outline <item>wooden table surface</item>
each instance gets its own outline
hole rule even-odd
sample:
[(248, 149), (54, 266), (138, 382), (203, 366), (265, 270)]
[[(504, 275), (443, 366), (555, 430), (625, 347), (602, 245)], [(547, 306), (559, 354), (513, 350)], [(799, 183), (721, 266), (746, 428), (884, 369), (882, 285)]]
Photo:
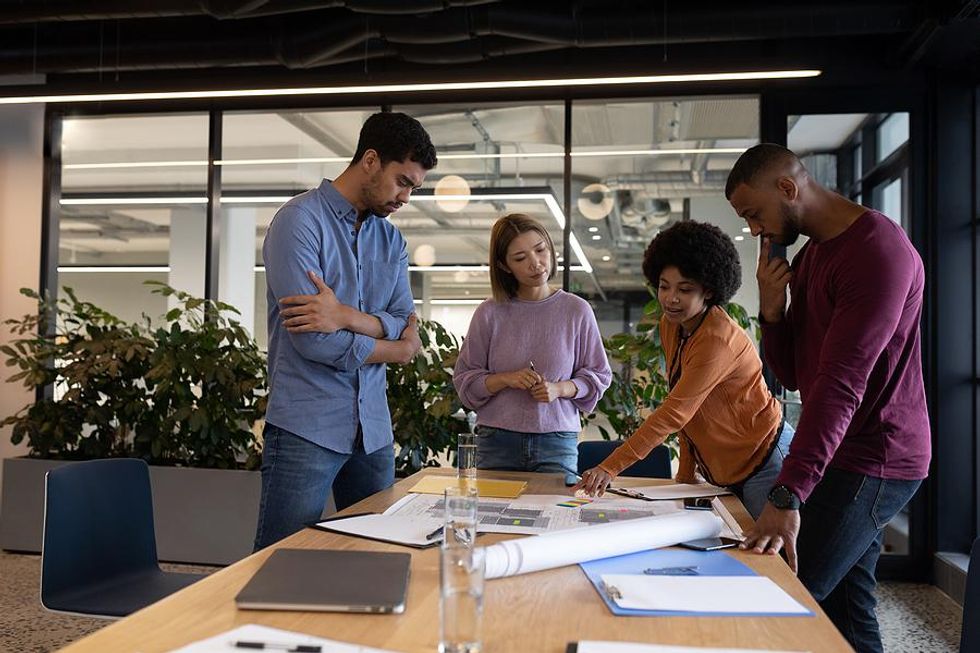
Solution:
[[(419, 550), (310, 529), (305, 529), (208, 577), (61, 650), (67, 653), (152, 652), (167, 651), (247, 623), (254, 623), (406, 653), (437, 651), (439, 601), (437, 548)], [(763, 556), (730, 550), (730, 554), (775, 582), (816, 613), (817, 617), (613, 617), (579, 567), (572, 566), (486, 582), (484, 608), (484, 652), (564, 653), (568, 642), (580, 640), (612, 640), (696, 646), (831, 652), (852, 650), (779, 556)], [(242, 611), (235, 608), (234, 597), (276, 547), (351, 549), (412, 552), (411, 579), (405, 613), (399, 615), (363, 615), (311, 612)], [(347, 512), (380, 512), (402, 496), (424, 474), (452, 474), (452, 470), (430, 468), (352, 506)], [(527, 494), (567, 494), (561, 474), (487, 473), (487, 477), (528, 480)], [(725, 498), (730, 512), (746, 527), (752, 521), (734, 497)], [(479, 538), (486, 545), (514, 536), (488, 533)], [(651, 485), (650, 479), (617, 479), (624, 486)]]

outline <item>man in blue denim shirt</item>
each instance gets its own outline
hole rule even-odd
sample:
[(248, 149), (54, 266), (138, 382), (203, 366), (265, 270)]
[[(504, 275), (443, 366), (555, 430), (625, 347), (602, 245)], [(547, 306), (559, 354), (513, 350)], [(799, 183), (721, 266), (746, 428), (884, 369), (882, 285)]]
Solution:
[(264, 436), (261, 503), (254, 548), (263, 548), (317, 520), (332, 489), (339, 510), (391, 485), (394, 478), (393, 434), (386, 396), (385, 363), (408, 363), (420, 347), (408, 278), (406, 241), (386, 217), (405, 203), (438, 160), (426, 130), (414, 119), (401, 113), (377, 113), (365, 121), (351, 165), (336, 179), (295, 197), (281, 207), (270, 225), (263, 247), (268, 303), (270, 394)]

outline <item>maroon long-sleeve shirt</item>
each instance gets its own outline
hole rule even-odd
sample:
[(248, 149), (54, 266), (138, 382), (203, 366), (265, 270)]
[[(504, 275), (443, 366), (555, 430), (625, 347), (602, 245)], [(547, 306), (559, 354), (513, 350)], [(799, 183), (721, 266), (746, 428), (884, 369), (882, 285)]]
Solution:
[(839, 236), (820, 243), (809, 241), (793, 260), (789, 307), (783, 322), (762, 325), (765, 358), (784, 387), (801, 390), (803, 409), (796, 433), (777, 483), (787, 485), (805, 502), (828, 466), (881, 478), (913, 480), (926, 477), (931, 454), (930, 433), (921, 365), (919, 325), (923, 298), (924, 274), (921, 259), (900, 227), (883, 214), (869, 209)]

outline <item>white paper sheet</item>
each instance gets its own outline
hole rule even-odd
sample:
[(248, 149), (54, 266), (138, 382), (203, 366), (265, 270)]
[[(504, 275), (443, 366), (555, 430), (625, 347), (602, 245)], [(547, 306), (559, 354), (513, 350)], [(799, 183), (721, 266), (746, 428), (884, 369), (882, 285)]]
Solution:
[(486, 547), (486, 578), (495, 578), (521, 574), (672, 545), (684, 541), (718, 536), (724, 526), (722, 520), (711, 512), (681, 511), (670, 514), (598, 524), (590, 527), (548, 533), (534, 537), (511, 540)]
[(577, 653), (803, 653), (799, 652), (750, 649), (686, 647), (687, 646), (649, 644), (625, 642), (601, 641), (579, 641), (577, 645)]
[(319, 526), (326, 527), (335, 532), (417, 546), (426, 546), (442, 541), (442, 536), (430, 540), (426, 536), (442, 525), (442, 519), (435, 517), (400, 515), (370, 514), (341, 519), (336, 519), (318, 523)]
[(732, 494), (727, 489), (709, 484), (676, 484), (669, 484), (652, 486), (632, 487), (627, 489), (640, 492), (648, 498), (657, 499), (676, 499), (706, 497), (718, 496)]
[(610, 574), (602, 576), (603, 582), (619, 607), (630, 609), (706, 613), (756, 614), (765, 615), (795, 615), (810, 614), (809, 610), (800, 604), (769, 578), (761, 576), (669, 576), (630, 574)]
[[(666, 501), (648, 502), (635, 499), (627, 499), (609, 495), (578, 506), (568, 506), (579, 500), (569, 495), (536, 495), (531, 494), (512, 499), (479, 497), (477, 532), (534, 535), (662, 515), (685, 512), (681, 501)], [(443, 517), (442, 498), (436, 495), (409, 494), (388, 508), (383, 514), (420, 519), (432, 530), (440, 524)], [(720, 504), (714, 509), (726, 524), (722, 529), (721, 536), (741, 539), (741, 533), (735, 521)]]
[(321, 646), (321, 653), (394, 653), (393, 651), (379, 649), (341, 642), (290, 631), (253, 624), (246, 624), (213, 637), (193, 643), (175, 650), (170, 653), (228, 653), (232, 651), (245, 651), (250, 649), (234, 647), (235, 642), (242, 641), (293, 646), (300, 645)]

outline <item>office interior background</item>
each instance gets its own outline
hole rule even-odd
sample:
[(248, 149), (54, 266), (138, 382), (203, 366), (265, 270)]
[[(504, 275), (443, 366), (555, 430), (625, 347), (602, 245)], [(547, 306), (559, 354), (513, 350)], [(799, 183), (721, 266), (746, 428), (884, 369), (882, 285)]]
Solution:
[[(350, 160), (363, 119), (377, 110), (403, 111), (419, 119), (432, 136), (440, 161), (410, 203), (390, 218), (407, 238), (413, 293), (420, 313), (463, 337), (475, 306), (489, 295), (487, 252), (490, 224), (506, 212), (526, 212), (545, 222), (562, 256), (557, 284), (591, 302), (604, 335), (633, 329), (649, 296), (641, 271), (642, 251), (658, 230), (678, 220), (711, 221), (733, 237), (743, 262), (743, 284), (735, 300), (753, 312), (759, 305), (754, 275), (758, 246), (723, 197), (727, 173), (741, 151), (759, 142), (782, 142), (802, 156), (818, 181), (900, 222), (924, 261), (928, 284), (921, 336), (935, 457), (929, 479), (891, 530), (879, 576), (938, 583), (951, 595), (961, 591), (967, 552), (980, 527), (980, 329), (978, 230), (980, 226), (980, 2), (675, 3), (666, 1), (576, 2), (171, 2), (137, 3), (17, 3), (0, 9), (0, 318), (17, 317), (33, 307), (17, 290), (23, 286), (54, 294), (64, 286), (125, 319), (165, 314), (168, 299), (150, 294), (142, 282), (150, 279), (235, 305), (263, 350), (267, 342), (262, 240), (277, 207), (288, 198), (338, 174)], [(786, 79), (660, 80), (481, 87), (472, 81), (590, 79), (775, 70), (821, 71), (819, 75)], [(180, 95), (184, 92), (368, 86), (356, 93)], [(6, 383), (0, 401), (3, 417), (31, 400), (18, 384)], [(77, 100), (78, 94), (159, 92), (163, 97)], [(1, 431), (0, 457), (23, 454)], [(792, 416), (800, 397), (783, 393)], [(412, 84), (454, 84), (430, 91)]]

